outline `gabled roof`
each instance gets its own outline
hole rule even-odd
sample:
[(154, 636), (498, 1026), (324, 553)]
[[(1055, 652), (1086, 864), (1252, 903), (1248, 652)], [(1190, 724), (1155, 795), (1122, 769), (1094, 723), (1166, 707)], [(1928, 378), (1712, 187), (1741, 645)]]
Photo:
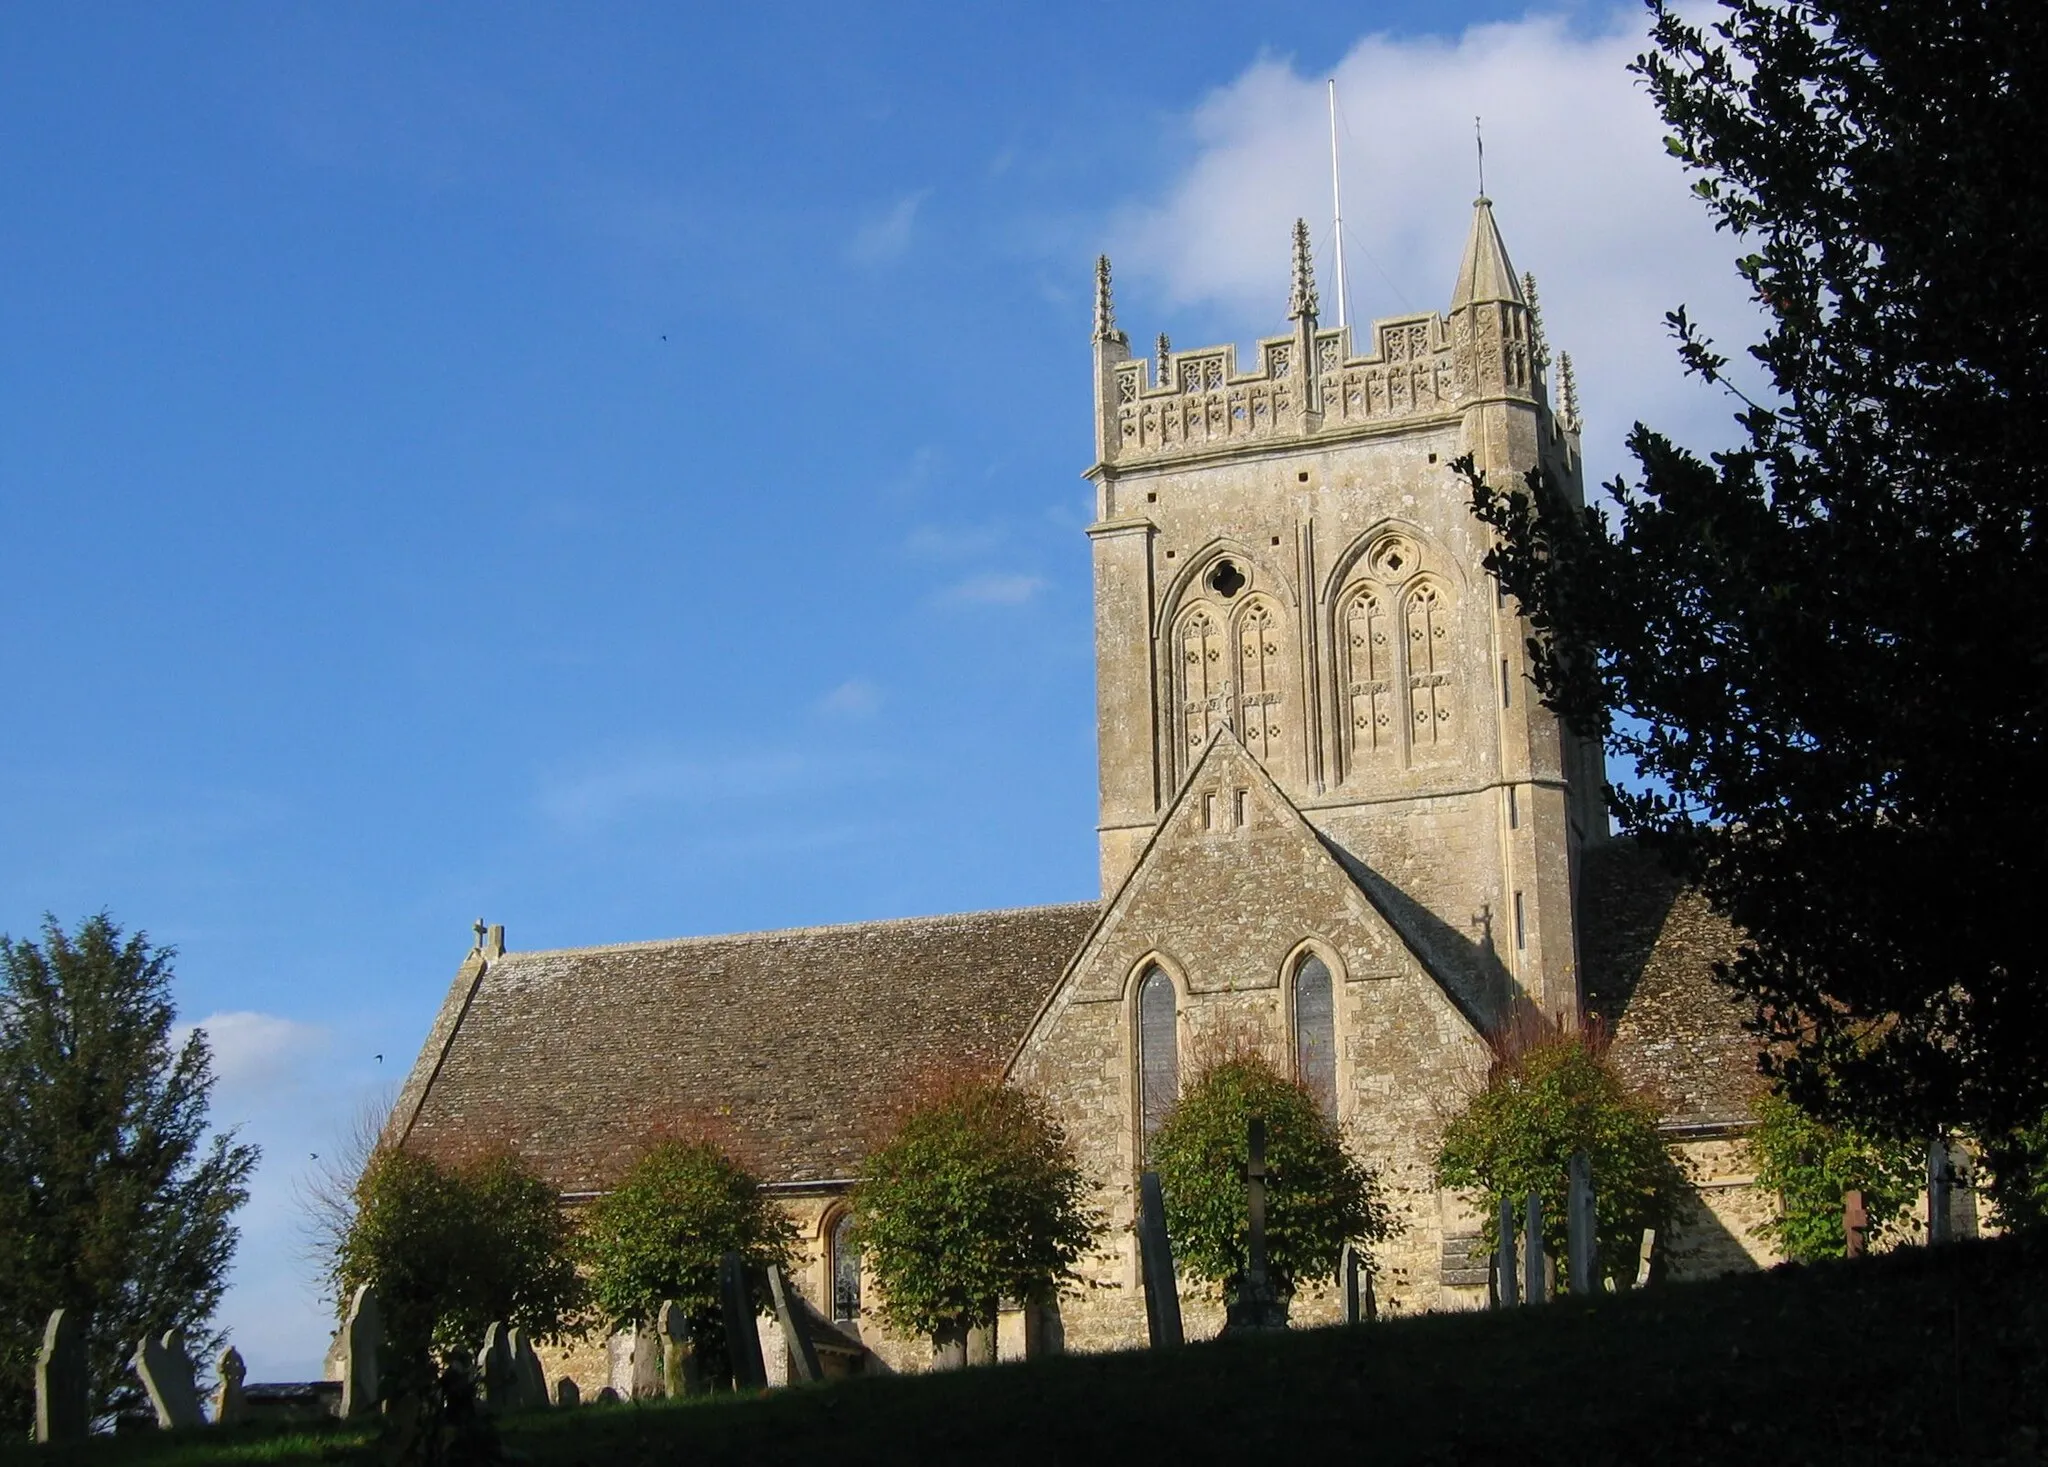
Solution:
[(1612, 1057), (1627, 1078), (1658, 1097), (1670, 1124), (1692, 1126), (1736, 1125), (1748, 1121), (1750, 1103), (1764, 1084), (1757, 1070), (1758, 1040), (1742, 1028), (1744, 1007), (1714, 979), (1714, 964), (1735, 959), (1741, 936), (1726, 920), (1713, 913), (1699, 891), (1681, 886), (1650, 853), (1630, 841), (1616, 840), (1589, 848), (1583, 856), (1580, 937), (1583, 984), (1588, 1010), (1605, 1018), (1613, 1035)]
[(404, 1145), (448, 1158), (510, 1144), (563, 1193), (602, 1190), (655, 1132), (709, 1128), (772, 1182), (798, 1183), (848, 1177), (905, 1089), (937, 1070), (1000, 1065), (1096, 917), (1095, 903), (1078, 904), (522, 954), (466, 962), (391, 1124)]

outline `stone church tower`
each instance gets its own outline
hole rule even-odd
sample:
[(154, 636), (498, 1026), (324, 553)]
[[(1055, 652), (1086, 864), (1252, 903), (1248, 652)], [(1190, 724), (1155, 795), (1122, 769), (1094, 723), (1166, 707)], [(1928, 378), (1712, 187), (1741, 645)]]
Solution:
[(1100, 263), (1094, 341), (1097, 521), (1093, 528), (1100, 756), (1100, 850), (1105, 901), (1115, 895), (1212, 738), (1227, 729), (1323, 836), (1371, 874), (1386, 900), (1409, 909), (1432, 966), (1488, 1018), (1519, 998), (1558, 1018), (1579, 1010), (1573, 901), (1581, 846), (1606, 834), (1597, 748), (1559, 726), (1524, 675), (1526, 625), (1481, 568), (1489, 536), (1469, 511), (1469, 489), (1450, 464), (1467, 453), (1498, 487), (1539, 466), (1582, 499), (1577, 422), (1548, 405), (1540, 327), (1484, 197), (1478, 199), (1447, 317), (1434, 312), (1375, 322), (1361, 350), (1348, 330), (1321, 327), (1304, 226), (1297, 223), (1288, 334), (1260, 341), (1249, 366), (1228, 345), (1135, 358), (1113, 320), (1106, 260)]

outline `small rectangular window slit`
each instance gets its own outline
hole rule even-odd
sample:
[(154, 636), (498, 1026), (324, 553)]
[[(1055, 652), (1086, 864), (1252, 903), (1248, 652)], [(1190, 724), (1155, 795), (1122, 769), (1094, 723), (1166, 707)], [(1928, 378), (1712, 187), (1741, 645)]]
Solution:
[(1203, 794), (1203, 822), (1205, 830), (1214, 830), (1216, 826), (1216, 810), (1217, 796), (1212, 792)]
[(1506, 709), (1511, 707), (1511, 690), (1512, 686), (1508, 660), (1504, 658), (1500, 662), (1501, 678), (1501, 688), (1502, 708)]
[(1247, 811), (1248, 791), (1240, 789), (1234, 792), (1234, 824), (1238, 829), (1245, 826), (1247, 818)]
[(1517, 792), (1515, 786), (1507, 786), (1506, 791), (1506, 799), (1509, 829), (1517, 829), (1519, 824)]
[(1513, 916), (1515, 948), (1519, 951), (1525, 949), (1526, 944), (1523, 893), (1518, 890), (1513, 893)]

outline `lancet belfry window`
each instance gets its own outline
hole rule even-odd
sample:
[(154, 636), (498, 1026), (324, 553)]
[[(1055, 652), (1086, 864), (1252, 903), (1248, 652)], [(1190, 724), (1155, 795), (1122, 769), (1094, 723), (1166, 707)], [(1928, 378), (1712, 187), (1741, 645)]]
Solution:
[(1449, 665), (1450, 659), (1448, 616), (1440, 594), (1425, 582), (1408, 591), (1405, 602), (1408, 668), (1413, 743), (1418, 750), (1449, 742), (1453, 731)]
[(1179, 1080), (1177, 1014), (1177, 994), (1172, 980), (1158, 967), (1148, 969), (1139, 986), (1137, 1011), (1141, 1138), (1147, 1145), (1178, 1097)]
[(1238, 618), (1237, 635), (1239, 678), (1240, 737), (1247, 749), (1263, 763), (1270, 760), (1280, 740), (1283, 696), (1279, 621), (1271, 605), (1261, 600), (1251, 602)]
[(1184, 735), (1183, 769), (1196, 757), (1229, 716), (1229, 671), (1223, 630), (1206, 609), (1198, 607), (1183, 618), (1176, 642), (1176, 699), (1179, 706)]
[(1334, 1120), (1337, 1115), (1336, 1043), (1332, 971), (1318, 955), (1311, 954), (1301, 960), (1294, 974), (1293, 1007), (1296, 1074), (1326, 1115)]

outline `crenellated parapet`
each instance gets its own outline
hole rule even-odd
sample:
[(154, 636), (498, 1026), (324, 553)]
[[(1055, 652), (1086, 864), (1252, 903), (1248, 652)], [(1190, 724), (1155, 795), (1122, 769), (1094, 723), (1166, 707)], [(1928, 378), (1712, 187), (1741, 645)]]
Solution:
[(1258, 340), (1247, 364), (1232, 344), (1172, 352), (1163, 338), (1156, 361), (1133, 357), (1107, 317), (1107, 261), (1101, 262), (1097, 331), (1098, 462), (1106, 466), (1150, 465), (1242, 447), (1367, 434), (1461, 412), (1479, 401), (1538, 401), (1541, 349), (1531, 311), (1509, 263), (1486, 201), (1481, 199), (1449, 315), (1427, 312), (1373, 321), (1364, 353), (1355, 352), (1350, 329), (1319, 329), (1303, 229), (1297, 225), (1291, 334)]

